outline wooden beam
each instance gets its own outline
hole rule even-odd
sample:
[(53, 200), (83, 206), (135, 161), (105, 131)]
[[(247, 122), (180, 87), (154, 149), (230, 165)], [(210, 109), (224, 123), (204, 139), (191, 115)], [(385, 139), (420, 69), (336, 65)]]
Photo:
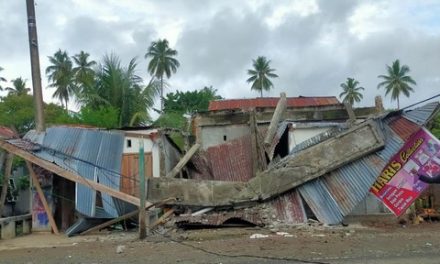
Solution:
[(7, 194), (7, 189), (9, 185), (9, 181), (12, 171), (12, 167), (14, 155), (8, 152), (5, 163), (4, 177), (3, 182), (0, 199), (0, 218), (1, 218), (3, 211), (4, 206)]
[(277, 104), (276, 108), (272, 117), (267, 133), (265, 138), (264, 143), (267, 148), (271, 146), (274, 137), (279, 123), (281, 119), (283, 114), (285, 111), (287, 107), (287, 100), (286, 95), (284, 92), (280, 94), (280, 99)]
[(171, 209), (169, 210), (165, 213), (150, 226), (149, 228), (152, 229), (158, 225), (163, 224), (165, 219), (166, 219), (174, 213), (174, 209)]
[(32, 178), (33, 185), (34, 185), (36, 189), (40, 199), (42, 203), (48, 218), (49, 222), (54, 233), (58, 235), (59, 233), (56, 223), (53, 217), (52, 211), (49, 205), (48, 204), (43, 191), (40, 184), (37, 176), (35, 172), (32, 167), (32, 164), (28, 161), (26, 161), (26, 165), (29, 172)]
[[(97, 191), (103, 192), (108, 194), (119, 199), (132, 204), (136, 206), (140, 206), (140, 199), (136, 197), (126, 194), (114, 189), (104, 185), (87, 179), (75, 173), (62, 168), (55, 164), (37, 157), (32, 154), (9, 143), (4, 141), (0, 141), (0, 148), (4, 148), (3, 149), (14, 154), (51, 172), (69, 180), (88, 186), (93, 189)], [(146, 203), (146, 207), (151, 204)]]
[(181, 159), (178, 163), (166, 176), (168, 178), (173, 178), (178, 174), (191, 158), (198, 150), (200, 148), (200, 144), (197, 143), (193, 145), (189, 150)]
[[(106, 227), (124, 220), (135, 216), (139, 214), (139, 210), (135, 210), (135, 211), (128, 213), (108, 221), (80, 233), (80, 235), (85, 235), (92, 232), (100, 230)], [(168, 202), (176, 199), (174, 198), (169, 198), (157, 203), (151, 204), (144, 209), (147, 210), (153, 207), (156, 207), (161, 206), (167, 202)]]

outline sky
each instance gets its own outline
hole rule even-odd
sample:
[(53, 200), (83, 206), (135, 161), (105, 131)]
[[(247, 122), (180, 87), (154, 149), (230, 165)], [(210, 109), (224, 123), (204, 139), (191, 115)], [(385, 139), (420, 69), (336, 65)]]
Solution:
[[(279, 77), (273, 80), (274, 88), (264, 96), (278, 96), (283, 91), (289, 96), (338, 96), (341, 92), (340, 84), (350, 77), (357, 79), (364, 88), (364, 100), (355, 106), (372, 106), (376, 95), (382, 96), (386, 108), (396, 108), (396, 102), (392, 102), (377, 85), (380, 81), (377, 76), (386, 73), (386, 66), (398, 59), (412, 70), (410, 74), (417, 83), (414, 93), (409, 98), (401, 97), (401, 108), (440, 93), (440, 1), (430, 0), (420, 1), (398, 0), (371, 1), (333, 0), (291, 0), (287, 1), (261, 0), (238, 1), (234, 0), (176, 0), (158, 1), (136, 0), (62, 0), (58, 1), (35, 0), (44, 98), (46, 102), (57, 102), (52, 98), (53, 88), (49, 88), (44, 71), (48, 65), (48, 58), (59, 49), (66, 50), (71, 56), (83, 50), (91, 54), (92, 59), (100, 61), (105, 54), (116, 53), (126, 65), (134, 56), (138, 59), (138, 74), (147, 82), (150, 78), (147, 71), (147, 61), (144, 56), (151, 42), (164, 38), (168, 39), (171, 47), (177, 50), (180, 63), (177, 73), (168, 80), (169, 86), (165, 92), (186, 91), (212, 86), (225, 98), (255, 98), (260, 94), (251, 90), (247, 81), (247, 69), (252, 68), (252, 60), (262, 55), (268, 58)], [(25, 0), (0, 0), (0, 66), (4, 68), (0, 75), (9, 80), (21, 76), (27, 80), (30, 88), (31, 78)]]

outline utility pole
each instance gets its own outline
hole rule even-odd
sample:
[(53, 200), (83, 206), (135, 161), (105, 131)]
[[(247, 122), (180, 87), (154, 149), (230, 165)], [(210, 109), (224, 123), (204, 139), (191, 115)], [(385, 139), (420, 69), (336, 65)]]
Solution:
[(38, 41), (36, 24), (35, 7), (34, 0), (26, 0), (27, 9), (28, 31), (30, 52), (32, 79), (33, 92), (35, 113), (36, 129), (37, 132), (44, 132), (45, 130), (44, 122), (43, 105), (43, 100), (41, 83), (40, 64), (39, 60)]
[(139, 217), (139, 239), (143, 239), (147, 236), (146, 223), (145, 201), (146, 200), (145, 185), (145, 172), (144, 167), (145, 169), (144, 150), (144, 139), (140, 137), (139, 142), (139, 173), (140, 191), (139, 198), (140, 196)]

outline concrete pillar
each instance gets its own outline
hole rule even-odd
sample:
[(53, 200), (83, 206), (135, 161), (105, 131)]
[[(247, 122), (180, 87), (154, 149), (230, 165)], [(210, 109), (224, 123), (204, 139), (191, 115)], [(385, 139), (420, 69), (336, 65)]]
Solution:
[(382, 98), (380, 95), (375, 97), (375, 103), (376, 113), (380, 113), (384, 112), (383, 101), (382, 102)]
[(16, 235), (16, 228), (15, 221), (10, 221), (8, 222), (3, 222), (1, 228), (1, 239), (7, 239), (14, 238)]
[(31, 233), (31, 221), (27, 220), (23, 220), (23, 234), (27, 234)]

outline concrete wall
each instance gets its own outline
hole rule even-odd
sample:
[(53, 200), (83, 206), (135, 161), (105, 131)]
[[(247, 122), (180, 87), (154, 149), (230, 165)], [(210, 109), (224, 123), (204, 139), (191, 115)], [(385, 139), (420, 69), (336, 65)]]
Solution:
[(201, 139), (200, 144), (201, 142), (202, 149), (206, 149), (212, 146), (218, 145), (237, 138), (241, 137), (250, 133), (249, 126), (246, 124), (241, 124), (237, 125), (217, 126), (209, 126), (201, 127)]
[(152, 171), (153, 169), (153, 177), (160, 177), (160, 149), (158, 141), (154, 141), (149, 138), (143, 138), (126, 136), (124, 140), (124, 147), (123, 152), (124, 154), (139, 153), (140, 140), (143, 140), (144, 144), (144, 151), (147, 152), (151, 152), (152, 154), (153, 166)]

